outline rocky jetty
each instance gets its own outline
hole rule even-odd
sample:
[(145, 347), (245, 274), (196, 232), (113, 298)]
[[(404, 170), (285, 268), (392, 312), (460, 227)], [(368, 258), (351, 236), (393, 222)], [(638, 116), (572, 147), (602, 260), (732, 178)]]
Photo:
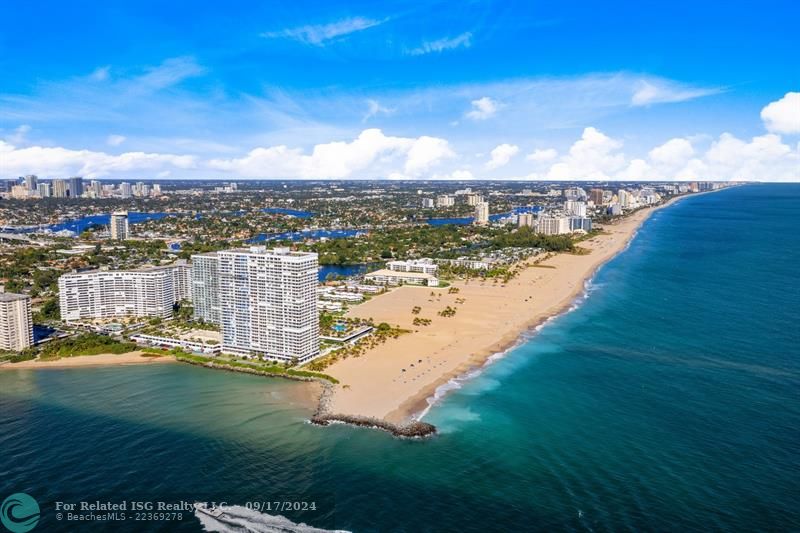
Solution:
[(437, 432), (435, 426), (421, 421), (412, 421), (402, 425), (389, 422), (378, 418), (329, 413), (330, 398), (333, 392), (333, 384), (325, 383), (316, 411), (310, 420), (314, 425), (326, 426), (332, 423), (341, 423), (359, 427), (373, 428), (386, 431), (397, 437), (412, 438), (421, 438), (431, 436)]
[(414, 438), (419, 438), (431, 436), (436, 433), (436, 427), (425, 422), (413, 421), (402, 425), (394, 424), (382, 419), (349, 415), (323, 414), (312, 416), (311, 422), (317, 425), (326, 426), (332, 423), (342, 423), (354, 426), (380, 429), (388, 432), (397, 437)]

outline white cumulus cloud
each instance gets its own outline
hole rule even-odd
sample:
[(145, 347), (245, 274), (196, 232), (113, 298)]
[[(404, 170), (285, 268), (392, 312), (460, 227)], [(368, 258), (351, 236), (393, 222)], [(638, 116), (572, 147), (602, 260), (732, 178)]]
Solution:
[(703, 150), (698, 150), (689, 139), (681, 138), (671, 139), (649, 150), (646, 157), (627, 159), (621, 151), (622, 143), (591, 127), (585, 129), (580, 139), (571, 146), (569, 153), (561, 157), (547, 169), (524, 177), (533, 180), (669, 180), (692, 181), (698, 180), (721, 181), (739, 180), (748, 181), (772, 181), (779, 182), (800, 181), (800, 143), (793, 147), (786, 143), (777, 134), (768, 134), (754, 137), (749, 140), (740, 139), (729, 133), (724, 133), (714, 140)]
[(780, 99), (770, 103), (762, 109), (761, 116), (766, 128), (771, 132), (776, 133), (793, 134), (800, 133), (800, 92), (788, 92)]
[(328, 178), (379, 177), (399, 173), (398, 166), (402, 163), (402, 174), (408, 177), (418, 177), (442, 161), (455, 155), (445, 139), (426, 136), (415, 138), (386, 136), (380, 129), (366, 129), (352, 142), (338, 141), (315, 145), (310, 154), (299, 148), (290, 148), (284, 145), (252, 149), (245, 157), (230, 159), (213, 159), (208, 163), (211, 168), (230, 172), (243, 177), (266, 178)]
[(53, 175), (57, 176), (78, 175), (89, 177), (103, 177), (124, 174), (130, 172), (157, 171), (167, 168), (174, 168), (182, 170), (190, 170), (196, 168), (197, 162), (195, 156), (138, 152), (128, 152), (117, 155), (88, 150), (74, 150), (61, 147), (53, 147), (31, 146), (23, 148), (17, 148), (0, 140), (0, 151), (3, 155), (1, 165), (3, 174), (17, 175), (26, 174)]
[(650, 159), (657, 164), (672, 166), (678, 166), (686, 163), (690, 157), (694, 155), (694, 149), (691, 143), (687, 139), (679, 138), (674, 138), (659, 146), (652, 149), (649, 153)]
[(536, 149), (530, 154), (526, 156), (526, 159), (531, 161), (538, 162), (545, 162), (553, 160), (558, 156), (557, 150), (550, 148), (548, 149)]
[(490, 154), (490, 159), (486, 164), (486, 168), (493, 170), (505, 166), (519, 151), (519, 146), (508, 144), (502, 144), (495, 147)]
[(568, 154), (562, 157), (560, 161), (552, 166), (547, 175), (548, 179), (557, 180), (575, 180), (579, 179), (604, 180), (621, 169), (625, 164), (625, 156), (617, 151), (622, 148), (622, 142), (612, 138), (592, 127), (586, 127), (583, 132), (581, 138), (570, 147)]
[(471, 101), (471, 110), (466, 113), (466, 117), (473, 120), (485, 120), (494, 116), (500, 108), (501, 106), (498, 102), (487, 96), (485, 96), (478, 99)]
[(438, 180), (470, 180), (474, 179), (474, 175), (471, 171), (464, 169), (459, 169), (452, 172), (441, 174), (434, 174), (431, 179)]

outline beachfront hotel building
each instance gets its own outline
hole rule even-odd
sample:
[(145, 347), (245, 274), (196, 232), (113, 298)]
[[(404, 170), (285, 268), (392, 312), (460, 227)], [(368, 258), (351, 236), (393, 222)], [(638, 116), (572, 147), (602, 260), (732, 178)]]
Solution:
[(181, 288), (176, 288), (176, 281), (188, 274), (185, 263), (160, 267), (148, 267), (132, 270), (98, 270), (65, 274), (58, 279), (61, 319), (68, 322), (84, 320), (105, 319), (124, 317), (152, 317), (171, 318), (173, 314), (173, 305), (180, 300)]
[(570, 219), (566, 217), (543, 216), (538, 218), (537, 223), (537, 232), (546, 235), (554, 235), (567, 234), (571, 232), (570, 225)]
[(570, 232), (580, 231), (584, 231), (588, 233), (592, 230), (592, 219), (585, 217), (570, 217), (569, 220)]
[(114, 211), (110, 217), (110, 234), (112, 239), (119, 240), (127, 240), (129, 237), (129, 228), (128, 211)]
[(390, 270), (400, 272), (412, 272), (436, 275), (438, 269), (438, 265), (428, 258), (422, 258), (424, 259), (400, 261), (389, 261), (386, 267)]
[(221, 324), (219, 289), (219, 258), (216, 252), (201, 254), (191, 256), (191, 284), (193, 308), (193, 316), (195, 320), (201, 320), (208, 323)]
[(302, 364), (319, 355), (319, 317), (317, 307), (318, 257), (315, 253), (290, 251), (287, 247), (267, 250), (264, 246), (254, 246), (247, 249), (237, 249), (218, 252), (219, 296), (223, 352), (243, 356), (254, 356), (285, 362), (296, 360)]
[(31, 307), (31, 298), (26, 295), (5, 292), (0, 285), (0, 350), (13, 351), (21, 351), (33, 345), (33, 325)]
[(439, 282), (438, 278), (432, 274), (415, 272), (398, 271), (387, 269), (382, 269), (367, 274), (364, 276), (365, 281), (381, 285), (388, 285), (395, 286), (408, 284), (409, 285), (438, 286)]

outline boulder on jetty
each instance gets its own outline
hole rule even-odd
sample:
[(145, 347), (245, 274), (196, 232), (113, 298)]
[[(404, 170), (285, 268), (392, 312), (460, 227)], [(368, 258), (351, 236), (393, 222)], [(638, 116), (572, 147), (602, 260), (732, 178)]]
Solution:
[(394, 424), (385, 420), (371, 417), (366, 417), (351, 415), (315, 414), (311, 419), (311, 423), (322, 426), (326, 426), (332, 423), (341, 423), (361, 427), (370, 427), (380, 429), (388, 432), (397, 437), (414, 438), (419, 438), (431, 436), (436, 433), (436, 429), (434, 425), (419, 421), (413, 421), (402, 425)]

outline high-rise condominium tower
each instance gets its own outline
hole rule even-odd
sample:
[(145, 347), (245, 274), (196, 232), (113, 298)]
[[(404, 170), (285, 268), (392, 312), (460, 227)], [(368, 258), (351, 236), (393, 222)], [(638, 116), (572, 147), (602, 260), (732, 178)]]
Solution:
[(248, 248), (218, 252), (219, 295), (223, 351), (235, 354), (261, 356), (272, 360), (306, 362), (319, 354), (319, 320), (317, 308), (317, 283), (318, 257), (315, 253), (293, 252), (286, 248), (267, 249), (261, 245)]
[(27, 295), (7, 293), (0, 286), (0, 350), (21, 351), (33, 345), (33, 327), (31, 308), (31, 298)]
[(110, 221), (110, 230), (111, 238), (117, 240), (127, 240), (129, 237), (129, 230), (128, 211), (116, 211), (111, 214)]

